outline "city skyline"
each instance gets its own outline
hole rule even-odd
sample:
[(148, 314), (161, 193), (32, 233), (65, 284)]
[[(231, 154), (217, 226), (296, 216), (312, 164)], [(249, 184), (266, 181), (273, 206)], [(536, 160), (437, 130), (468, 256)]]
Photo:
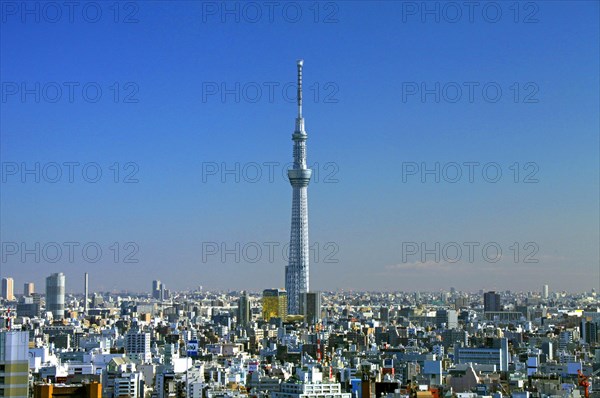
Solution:
[[(456, 292), (468, 294), (499, 293), (528, 293), (539, 294), (540, 297), (545, 298), (546, 291), (550, 297), (551, 293), (562, 294), (572, 294), (598, 292), (596, 288), (589, 290), (574, 291), (554, 289), (549, 284), (543, 284), (539, 286), (533, 286), (529, 289), (524, 290), (508, 289), (501, 289), (477, 286), (472, 286), (468, 289), (462, 289), (455, 286), (450, 286), (434, 290), (419, 289), (413, 290), (371, 290), (349, 289), (322, 289), (311, 293), (317, 293), (321, 292), (330, 293), (407, 293), (424, 293), (431, 294), (452, 293)], [(89, 275), (87, 272), (80, 275), (74, 274), (69, 276), (59, 271), (51, 274), (62, 274), (64, 278), (65, 292), (68, 295), (85, 296), (86, 286), (88, 287), (88, 297), (94, 293), (103, 294), (133, 294), (148, 295), (153, 298), (160, 299), (160, 295), (156, 295), (155, 283), (159, 282), (164, 289), (165, 285), (159, 280), (148, 279), (148, 286), (139, 290), (131, 289), (120, 289), (106, 290), (102, 288), (94, 289), (89, 287)], [(287, 292), (284, 286), (265, 286), (258, 289), (236, 289), (232, 288), (222, 289), (212, 289), (208, 286), (196, 285), (189, 288), (174, 291), (168, 290), (169, 294), (188, 293), (197, 292), (212, 293), (248, 293), (259, 295), (266, 290), (275, 290), (279, 289)], [(20, 297), (26, 295), (17, 291), (14, 293), (15, 297)], [(41, 280), (47, 280), (49, 275), (40, 275)], [(35, 285), (35, 282), (26, 282), (25, 285), (31, 284)], [(38, 292), (33, 292), (39, 295), (44, 293)], [(20, 283), (19, 280), (13, 283)]]
[[(46, 292), (33, 292), (34, 296), (46, 296), (49, 288), (52, 295), (64, 296), (69, 295), (82, 296), (85, 310), (85, 298), (91, 300), (89, 296), (94, 294), (111, 295), (131, 294), (148, 296), (148, 298), (160, 301), (172, 301), (175, 295), (182, 294), (237, 294), (243, 297), (249, 294), (257, 296), (263, 295), (265, 291), (274, 292), (284, 292), (287, 301), (288, 291), (282, 287), (268, 287), (259, 290), (245, 289), (228, 289), (222, 290), (205, 288), (200, 285), (194, 288), (177, 291), (171, 291), (159, 280), (152, 280), (147, 289), (143, 289), (139, 291), (123, 289), (119, 291), (93, 290), (89, 288), (89, 273), (83, 273), (80, 281), (70, 281), (63, 272), (54, 272), (49, 275), (40, 275), (46, 280)], [(447, 289), (429, 290), (396, 290), (392, 291), (370, 290), (356, 290), (350, 289), (334, 290), (330, 289), (300, 293), (300, 314), (306, 304), (302, 304), (308, 294), (313, 301), (318, 299), (312, 298), (324, 294), (355, 294), (359, 293), (370, 294), (415, 294), (440, 295), (440, 297), (448, 297), (458, 294), (473, 296), (480, 296), (486, 311), (502, 311), (502, 303), (504, 295), (521, 295), (525, 294), (547, 300), (554, 296), (559, 297), (572, 294), (597, 294), (598, 290), (594, 288), (589, 291), (574, 292), (563, 290), (554, 290), (546, 283), (525, 291), (508, 289), (500, 290), (473, 286), (471, 290), (463, 290), (450, 285)], [(26, 289), (30, 286), (34, 290), (34, 282), (26, 282), (23, 293), (15, 292), (13, 301), (28, 295)], [(6, 277), (1, 280), (9, 279), (14, 283), (14, 278)], [(74, 289), (69, 289), (69, 284)], [(57, 291), (56, 287), (60, 287)]]

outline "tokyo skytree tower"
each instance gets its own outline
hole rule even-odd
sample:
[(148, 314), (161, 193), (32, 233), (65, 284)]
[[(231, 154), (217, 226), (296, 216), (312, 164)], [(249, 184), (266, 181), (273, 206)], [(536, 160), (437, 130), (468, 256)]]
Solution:
[(306, 293), (309, 289), (309, 253), (307, 188), (313, 171), (307, 168), (306, 161), (306, 146), (307, 134), (304, 127), (304, 120), (302, 114), (302, 76), (303, 60), (298, 60), (297, 65), (297, 97), (298, 113), (295, 124), (295, 130), (292, 137), (294, 143), (293, 152), (293, 167), (288, 170), (288, 177), (293, 190), (291, 229), (289, 252), (289, 262), (286, 268), (285, 277), (285, 286), (288, 297), (288, 314), (299, 314), (301, 293)]

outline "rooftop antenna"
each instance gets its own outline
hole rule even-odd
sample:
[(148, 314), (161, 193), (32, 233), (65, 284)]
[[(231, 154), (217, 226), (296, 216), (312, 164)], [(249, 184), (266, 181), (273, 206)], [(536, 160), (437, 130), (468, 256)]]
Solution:
[(302, 72), (303, 62), (305, 62), (301, 59), (297, 61), (297, 66), (298, 70), (297, 75), (297, 92), (298, 112), (298, 118), (301, 119), (302, 117)]

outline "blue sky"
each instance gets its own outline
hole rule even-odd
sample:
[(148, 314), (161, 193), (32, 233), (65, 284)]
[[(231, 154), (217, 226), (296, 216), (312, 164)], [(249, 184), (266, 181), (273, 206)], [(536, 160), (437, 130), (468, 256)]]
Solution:
[[(599, 224), (599, 2), (482, 2), (472, 13), (460, 2), (430, 2), (426, 11), (420, 2), (283, 2), (273, 9), (261, 2), (146, 2), (82, 2), (72, 13), (60, 3), (29, 2), (29, 14), (19, 2), (2, 2), (0, 32), (2, 193), (1, 200), (2, 276), (12, 276), (19, 292), (24, 281), (34, 281), (41, 292), (43, 278), (51, 272), (65, 271), (69, 291), (81, 291), (83, 272), (89, 272), (92, 290), (149, 290), (153, 278), (174, 289), (259, 289), (282, 286), (291, 214), (291, 186), (282, 176), (293, 155), (291, 138), (296, 110), (293, 100), (296, 58), (304, 58), (305, 115), (308, 134), (308, 160), (320, 178), (309, 185), (310, 244), (314, 245), (310, 285), (315, 289), (421, 290), (458, 289), (539, 290), (544, 283), (554, 290), (582, 291), (600, 287)], [(494, 263), (480, 249), (484, 247), (503, 251)], [(465, 162), (478, 162), (471, 184)], [(477, 242), (472, 262), (467, 257), (467, 242)], [(34, 169), (39, 162), (39, 183), (22, 169)], [(439, 175), (420, 175), (423, 168), (434, 169), (438, 163)], [(457, 243), (463, 250), (459, 261), (451, 252)], [(422, 257), (421, 248), (437, 250), (440, 260), (433, 253)], [(77, 242), (69, 259), (66, 242)], [(407, 248), (416, 243), (420, 252), (409, 255)], [(73, 182), (69, 182), (67, 163), (73, 166)], [(450, 183), (459, 164), (462, 176)], [(57, 245), (63, 248), (60, 256), (53, 254)], [(491, 183), (498, 168), (503, 174)]]

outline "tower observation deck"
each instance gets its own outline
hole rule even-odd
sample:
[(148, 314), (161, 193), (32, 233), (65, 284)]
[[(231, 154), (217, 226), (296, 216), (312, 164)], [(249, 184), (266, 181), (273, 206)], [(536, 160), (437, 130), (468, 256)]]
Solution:
[(306, 166), (306, 145), (307, 135), (304, 125), (304, 119), (302, 115), (302, 76), (303, 60), (298, 60), (297, 65), (297, 100), (298, 112), (295, 123), (295, 129), (292, 135), (293, 145), (293, 166), (288, 171), (288, 176), (293, 192), (290, 242), (289, 251), (289, 261), (285, 271), (285, 286), (288, 296), (288, 314), (298, 314), (300, 306), (300, 294), (309, 292), (309, 249), (308, 226), (308, 210), (307, 189), (313, 171)]

